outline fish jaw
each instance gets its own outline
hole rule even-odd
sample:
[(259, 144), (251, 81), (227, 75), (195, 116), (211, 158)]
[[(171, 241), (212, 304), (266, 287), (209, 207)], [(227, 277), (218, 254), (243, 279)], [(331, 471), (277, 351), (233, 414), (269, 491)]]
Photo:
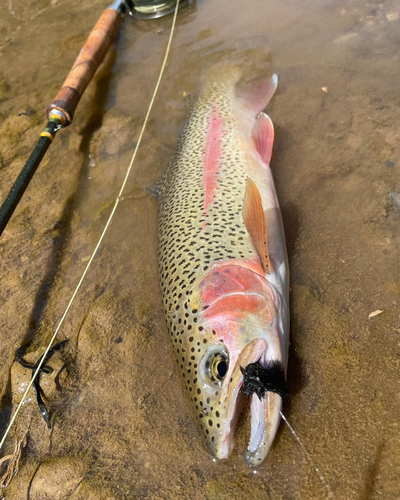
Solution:
[[(221, 430), (213, 446), (208, 446), (211, 453), (218, 459), (227, 459), (234, 447), (234, 437), (235, 423), (237, 419), (237, 401), (243, 382), (242, 368), (252, 363), (260, 363), (265, 369), (269, 363), (265, 361), (268, 350), (268, 342), (263, 339), (253, 339), (243, 350), (238, 358), (229, 381), (222, 388), (221, 397), (222, 411), (225, 417), (221, 423)], [(282, 407), (282, 399), (278, 394), (271, 392), (266, 392), (264, 399), (260, 400), (256, 394), (251, 395), (251, 433), (248, 450), (244, 455), (245, 463), (252, 467), (260, 466), (267, 456), (274, 440), (280, 421), (280, 414)]]
[(248, 344), (243, 350), (237, 359), (235, 366), (231, 371), (231, 375), (229, 379), (222, 387), (220, 403), (225, 417), (222, 422), (221, 430), (213, 447), (209, 447), (214, 456), (219, 459), (227, 459), (234, 446), (234, 425), (235, 421), (237, 400), (243, 381), (243, 376), (240, 367), (246, 366), (251, 363), (257, 362), (263, 355), (267, 348), (267, 342), (263, 339), (255, 339)]
[(278, 394), (271, 392), (266, 392), (264, 399), (260, 400), (256, 394), (251, 395), (251, 435), (248, 450), (244, 455), (244, 460), (247, 465), (253, 467), (260, 466), (267, 456), (271, 447), (278, 429), (281, 417), (282, 403), (282, 398)]

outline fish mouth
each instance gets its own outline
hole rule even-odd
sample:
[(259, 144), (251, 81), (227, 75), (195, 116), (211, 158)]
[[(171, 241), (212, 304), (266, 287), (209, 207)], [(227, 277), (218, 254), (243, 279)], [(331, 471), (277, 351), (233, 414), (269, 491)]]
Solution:
[(282, 397), (276, 393), (267, 391), (264, 399), (260, 400), (256, 394), (251, 395), (251, 435), (248, 450), (244, 455), (244, 460), (247, 465), (254, 467), (261, 465), (268, 454), (271, 447), (280, 423), (282, 404)]
[[(263, 368), (267, 368), (271, 360), (266, 359), (268, 345), (264, 339), (255, 339), (247, 345), (238, 358), (228, 383), (223, 387), (221, 396), (225, 404), (226, 412), (226, 418), (223, 430), (220, 434), (219, 445), (214, 452), (217, 458), (223, 459), (228, 457), (234, 446), (234, 430), (238, 395), (243, 384), (243, 376), (241, 368), (245, 368), (252, 363), (259, 363)], [(252, 467), (260, 466), (268, 454), (280, 423), (282, 404), (282, 397), (274, 392), (266, 391), (264, 399), (260, 399), (255, 392), (251, 397), (251, 433), (248, 450), (244, 455), (245, 463)]]

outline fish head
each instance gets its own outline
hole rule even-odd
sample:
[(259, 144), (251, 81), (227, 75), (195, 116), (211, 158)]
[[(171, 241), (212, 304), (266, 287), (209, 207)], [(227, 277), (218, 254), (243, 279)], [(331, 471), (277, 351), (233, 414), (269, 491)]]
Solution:
[[(198, 317), (200, 325), (195, 335), (190, 337), (192, 358), (196, 365), (196, 377), (192, 380), (193, 388), (189, 387), (190, 397), (193, 403), (210, 452), (218, 459), (226, 459), (234, 447), (234, 431), (238, 412), (237, 407), (238, 397), (244, 381), (243, 373), (250, 364), (258, 364), (265, 369), (272, 362), (285, 364), (284, 350), (281, 344), (276, 318), (279, 299), (265, 285), (260, 278), (249, 271), (230, 267), (230, 277), (222, 281), (225, 285), (229, 281), (252, 282), (245, 292), (222, 293), (210, 304), (205, 304), (205, 295), (201, 285), (192, 295), (192, 303), (199, 303), (206, 306)], [(268, 454), (279, 425), (282, 402), (281, 396), (274, 392), (266, 391), (264, 397), (259, 398), (256, 393), (251, 395), (251, 436), (248, 449), (244, 457), (247, 464), (251, 466), (259, 466)], [(213, 286), (213, 293), (222, 288)]]

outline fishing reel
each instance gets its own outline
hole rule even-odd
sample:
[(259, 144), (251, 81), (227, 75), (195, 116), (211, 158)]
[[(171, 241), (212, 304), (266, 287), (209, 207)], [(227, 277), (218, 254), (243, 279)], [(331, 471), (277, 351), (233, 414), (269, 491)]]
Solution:
[[(161, 17), (172, 13), (175, 9), (177, 0), (123, 0), (121, 7), (125, 10), (122, 13), (128, 12), (133, 17), (140, 19), (152, 19)], [(179, 8), (187, 4), (189, 0), (181, 0), (180, 3)]]

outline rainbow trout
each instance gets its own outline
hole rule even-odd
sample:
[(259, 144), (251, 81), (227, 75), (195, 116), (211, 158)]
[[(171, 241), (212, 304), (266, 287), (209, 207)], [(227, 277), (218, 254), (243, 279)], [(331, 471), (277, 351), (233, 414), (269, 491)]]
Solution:
[(259, 466), (268, 454), (279, 425), (287, 364), (289, 323), (288, 292), (288, 264), (280, 209), (269, 164), (271, 156), (274, 132), (270, 118), (262, 112), (276, 89), (278, 76), (242, 84), (239, 70), (220, 67), (211, 71), (192, 107), (181, 134), (176, 151), (167, 171), (159, 192), (159, 274), (166, 319), (178, 367), (186, 390), (210, 451), (217, 458), (227, 458), (234, 445), (233, 436), (238, 395), (241, 391), (251, 395), (251, 437), (244, 461), (251, 466)]

